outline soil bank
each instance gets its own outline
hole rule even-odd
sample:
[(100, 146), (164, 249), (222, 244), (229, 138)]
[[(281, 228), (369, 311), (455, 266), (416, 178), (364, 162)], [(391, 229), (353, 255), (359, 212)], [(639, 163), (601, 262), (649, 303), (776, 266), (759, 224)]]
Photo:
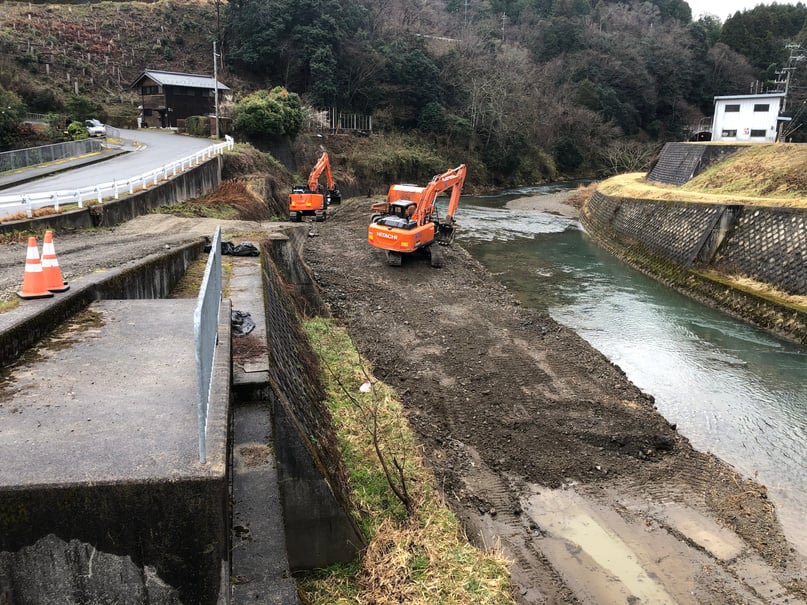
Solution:
[[(804, 602), (804, 560), (785, 539), (763, 487), (740, 476), (720, 460), (695, 450), (655, 409), (652, 398), (635, 387), (618, 368), (576, 334), (540, 312), (524, 308), (458, 244), (445, 249), (445, 266), (436, 270), (423, 255), (408, 255), (401, 267), (387, 266), (384, 252), (366, 244), (371, 200), (353, 199), (333, 208), (329, 220), (316, 226), (306, 243), (305, 257), (333, 314), (345, 323), (360, 352), (370, 361), (377, 377), (397, 389), (425, 455), (442, 485), (447, 502), (463, 521), (470, 538), (482, 546), (499, 545), (513, 562), (512, 573), (522, 603), (755, 603)], [(531, 205), (547, 209), (545, 195)]]

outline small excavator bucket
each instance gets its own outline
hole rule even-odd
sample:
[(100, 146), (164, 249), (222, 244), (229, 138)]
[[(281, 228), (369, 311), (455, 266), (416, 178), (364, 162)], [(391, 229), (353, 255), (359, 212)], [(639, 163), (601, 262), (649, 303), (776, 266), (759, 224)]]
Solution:
[(456, 224), (438, 223), (435, 235), (435, 241), (441, 245), (449, 245), (453, 242), (456, 232)]
[(328, 203), (331, 204), (337, 204), (335, 205), (341, 204), (342, 198), (341, 192), (337, 189), (333, 189), (328, 191)]

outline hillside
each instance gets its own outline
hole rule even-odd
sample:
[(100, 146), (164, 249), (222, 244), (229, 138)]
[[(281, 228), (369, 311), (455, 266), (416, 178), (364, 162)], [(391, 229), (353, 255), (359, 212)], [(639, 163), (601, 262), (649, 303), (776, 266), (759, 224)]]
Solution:
[[(0, 84), (21, 96), (32, 112), (43, 113), (62, 110), (71, 94), (85, 97), (100, 107), (100, 116), (110, 124), (123, 126), (134, 124), (140, 96), (129, 87), (136, 77), (146, 68), (193, 73), (212, 74), (212, 43), (216, 29), (216, 3), (203, 0), (179, 3), (161, 0), (153, 3), (129, 2), (103, 2), (95, 4), (52, 4), (4, 3), (2, 26), (0, 30)], [(230, 75), (225, 71), (219, 77), (232, 87)]]

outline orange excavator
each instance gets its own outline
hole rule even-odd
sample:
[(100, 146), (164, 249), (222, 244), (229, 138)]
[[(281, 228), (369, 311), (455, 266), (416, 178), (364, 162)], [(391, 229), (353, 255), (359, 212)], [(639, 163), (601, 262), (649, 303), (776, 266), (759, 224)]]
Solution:
[[(456, 228), (454, 220), (466, 174), (465, 164), (437, 176), (425, 187), (410, 185), (391, 185), (386, 201), (372, 205), (373, 214), (368, 229), (368, 243), (387, 252), (388, 265), (401, 266), (404, 254), (419, 252), (429, 253), (432, 267), (441, 267), (443, 263), (442, 252), (432, 244), (448, 245), (453, 241)], [(436, 203), (437, 195), (451, 189), (449, 203), (445, 220), (441, 222), (437, 214)]]
[[(341, 194), (335, 185), (327, 152), (323, 152), (310, 173), (307, 185), (295, 185), (289, 197), (289, 217), (292, 222), (299, 222), (305, 217), (314, 217), (315, 221), (324, 221), (327, 216), (327, 209), (330, 204), (341, 204)], [(323, 172), (326, 174), (327, 184), (327, 192), (319, 183), (319, 179)]]

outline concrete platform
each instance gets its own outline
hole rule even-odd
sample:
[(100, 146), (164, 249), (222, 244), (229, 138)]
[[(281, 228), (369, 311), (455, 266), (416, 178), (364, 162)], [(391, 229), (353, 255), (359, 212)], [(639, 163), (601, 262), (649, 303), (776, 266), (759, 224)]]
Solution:
[(0, 486), (53, 485), (86, 481), (97, 483), (128, 481), (162, 480), (168, 477), (204, 477), (223, 472), (224, 459), (220, 456), (204, 466), (199, 464), (196, 380), (193, 334), (194, 300), (165, 300), (157, 301), (99, 301), (36, 349), (35, 359), (18, 364), (4, 378), (0, 413), (4, 417), (0, 434)]
[(219, 321), (219, 339), (207, 433), (207, 464), (199, 462), (193, 315), (195, 300), (107, 300), (94, 303), (3, 371), (0, 387), (0, 560), (0, 593), (14, 602), (61, 603), (66, 593), (83, 602), (226, 603), (229, 577), (229, 486), (227, 468), (229, 401), (229, 301), (223, 303)]

